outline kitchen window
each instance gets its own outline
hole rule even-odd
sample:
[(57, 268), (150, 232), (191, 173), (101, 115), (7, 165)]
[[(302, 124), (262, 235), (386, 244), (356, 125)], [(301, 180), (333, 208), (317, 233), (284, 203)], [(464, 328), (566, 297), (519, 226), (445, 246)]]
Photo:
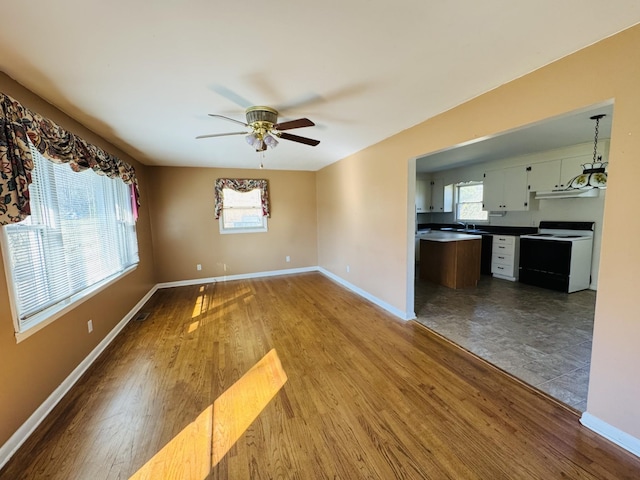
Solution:
[(53, 321), (77, 305), (133, 269), (139, 260), (132, 195), (132, 187), (118, 178), (112, 179), (88, 169), (82, 172), (74, 172), (68, 164), (58, 164), (46, 159), (31, 145), (34, 164), (30, 194), (31, 215), (21, 222), (2, 227), (2, 248), (9, 287), (17, 339), (20, 341)]
[(462, 183), (456, 185), (456, 220), (461, 221), (488, 221), (488, 212), (483, 210), (483, 182), (468, 182)]

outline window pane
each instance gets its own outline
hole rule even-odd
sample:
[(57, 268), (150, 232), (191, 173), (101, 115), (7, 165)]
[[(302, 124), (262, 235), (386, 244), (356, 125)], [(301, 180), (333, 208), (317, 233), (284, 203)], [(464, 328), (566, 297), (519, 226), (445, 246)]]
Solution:
[(228, 229), (233, 228), (258, 228), (263, 226), (262, 213), (262, 209), (248, 208), (233, 208), (231, 209), (224, 209), (223, 216), (224, 228)]
[(239, 192), (225, 187), (222, 192), (223, 194), (223, 206), (220, 226), (223, 233), (249, 231), (253, 232), (258, 231), (266, 231), (266, 223), (263, 214), (261, 199), (261, 189), (255, 189), (248, 192)]
[(255, 189), (248, 192), (238, 192), (224, 187), (223, 192), (223, 204), (224, 208), (245, 207), (261, 207), (261, 198), (259, 189)]
[(119, 179), (111, 179), (89, 170), (79, 173), (73, 172), (67, 164), (56, 164), (46, 159), (33, 147), (34, 168), (30, 187), (32, 215), (20, 223), (6, 226), (4, 230), (9, 260), (6, 266), (10, 273), (20, 332), (48, 318), (50, 307), (60, 309), (60, 305), (80, 297), (93, 286), (117, 275), (138, 261), (137, 241), (130, 194), (131, 188)]
[(487, 220), (487, 212), (482, 210), (482, 203), (466, 203), (464, 204), (459, 204), (458, 219), (463, 220)]
[(488, 219), (488, 212), (482, 210), (483, 190), (483, 183), (474, 183), (472, 184), (461, 184), (457, 186), (457, 219), (464, 221), (483, 221)]
[(483, 185), (479, 184), (474, 185), (467, 185), (459, 187), (459, 197), (458, 201), (461, 203), (474, 202), (482, 202), (483, 192)]

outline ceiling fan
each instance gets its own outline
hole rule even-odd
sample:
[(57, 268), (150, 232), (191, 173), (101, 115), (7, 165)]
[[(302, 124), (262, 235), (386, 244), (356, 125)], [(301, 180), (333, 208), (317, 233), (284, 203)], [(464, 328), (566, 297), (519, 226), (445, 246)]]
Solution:
[(247, 130), (243, 131), (215, 134), (201, 135), (196, 137), (196, 139), (209, 138), (234, 135), (244, 135), (248, 144), (255, 148), (257, 152), (265, 151), (268, 147), (275, 148), (278, 144), (276, 137), (312, 146), (318, 145), (320, 141), (288, 133), (283, 131), (299, 128), (313, 126), (315, 125), (312, 121), (306, 118), (302, 118), (281, 123), (277, 123), (278, 111), (270, 107), (262, 106), (253, 106), (246, 109), (246, 123), (241, 121), (224, 116), (215, 114), (208, 114), (210, 116), (227, 120), (244, 126)]

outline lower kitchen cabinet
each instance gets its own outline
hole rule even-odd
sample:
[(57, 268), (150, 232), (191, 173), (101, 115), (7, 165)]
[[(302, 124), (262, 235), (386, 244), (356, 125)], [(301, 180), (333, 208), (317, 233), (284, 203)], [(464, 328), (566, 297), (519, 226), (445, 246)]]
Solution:
[(519, 245), (520, 239), (518, 236), (506, 235), (493, 235), (492, 257), (491, 270), (494, 277), (501, 278), (506, 280), (515, 281), (518, 279), (519, 269)]
[(468, 240), (442, 242), (421, 239), (420, 268), (420, 278), (435, 283), (451, 288), (457, 289), (477, 286), (480, 276), (481, 246), (481, 238)]

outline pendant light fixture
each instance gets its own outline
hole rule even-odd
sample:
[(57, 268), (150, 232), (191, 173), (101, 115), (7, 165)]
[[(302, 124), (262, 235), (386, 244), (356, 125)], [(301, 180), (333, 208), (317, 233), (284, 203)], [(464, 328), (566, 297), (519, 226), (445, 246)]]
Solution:
[(570, 180), (566, 189), (569, 190), (586, 190), (596, 188), (602, 189), (606, 188), (607, 182), (607, 178), (606, 167), (609, 162), (602, 162), (602, 155), (597, 155), (597, 146), (600, 120), (607, 115), (599, 114), (589, 118), (596, 121), (595, 129), (593, 159), (592, 163), (582, 164), (583, 172)]

